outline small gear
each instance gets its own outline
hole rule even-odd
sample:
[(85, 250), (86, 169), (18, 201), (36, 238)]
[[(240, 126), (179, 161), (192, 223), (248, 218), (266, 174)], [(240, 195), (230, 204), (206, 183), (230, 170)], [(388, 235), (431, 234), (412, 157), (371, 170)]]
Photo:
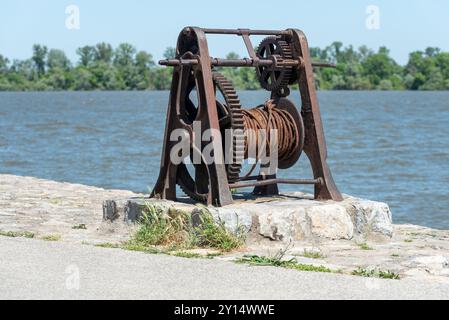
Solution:
[[(294, 76), (294, 71), (292, 66), (278, 66), (272, 65), (268, 66), (264, 66), (260, 66), (256, 68), (257, 76), (262, 87), (269, 91), (277, 91), (288, 86)], [(276, 58), (277, 61), (293, 59), (293, 56), (291, 46), (281, 38), (272, 36), (264, 39), (260, 44), (256, 53), (259, 58), (264, 60)]]

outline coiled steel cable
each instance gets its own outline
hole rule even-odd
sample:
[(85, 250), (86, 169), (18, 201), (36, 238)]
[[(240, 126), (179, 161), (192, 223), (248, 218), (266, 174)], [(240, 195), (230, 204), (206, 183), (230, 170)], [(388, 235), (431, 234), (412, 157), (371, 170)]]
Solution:
[[(245, 132), (245, 158), (249, 158), (249, 146), (256, 147), (256, 151), (257, 161), (264, 157), (263, 152), (268, 156), (270, 155), (270, 148), (272, 136), (272, 130), (276, 130), (277, 135), (278, 157), (279, 161), (287, 160), (296, 153), (301, 144), (300, 132), (292, 115), (286, 110), (276, 107), (275, 100), (268, 100), (265, 104), (249, 110), (244, 109), (243, 113)], [(260, 141), (261, 138), (265, 140), (265, 147), (259, 148), (263, 145), (264, 141)], [(253, 171), (256, 165), (254, 165), (249, 174)], [(261, 134), (262, 129), (265, 135)]]

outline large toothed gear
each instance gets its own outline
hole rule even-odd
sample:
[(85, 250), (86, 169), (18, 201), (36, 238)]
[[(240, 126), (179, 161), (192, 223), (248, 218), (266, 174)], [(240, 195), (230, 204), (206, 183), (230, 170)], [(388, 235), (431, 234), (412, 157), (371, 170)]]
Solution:
[(227, 175), (229, 184), (230, 183), (236, 182), (239, 177), (243, 160), (244, 158), (245, 149), (244, 121), (242, 108), (237, 94), (230, 81), (226, 79), (223, 75), (214, 71), (213, 76), (214, 84), (224, 97), (225, 101), (225, 106), (226, 116), (219, 119), (220, 123), (220, 128), (222, 132), (222, 136), (225, 137), (225, 130), (232, 129), (233, 137), (232, 135), (231, 156), (232, 156), (231, 163), (226, 164)]
[[(232, 159), (225, 165), (229, 184), (237, 181), (239, 177), (244, 156), (245, 150), (244, 121), (242, 108), (237, 94), (230, 81), (218, 72), (213, 72), (213, 79), (215, 90), (220, 92), (225, 101), (216, 100), (219, 125), (223, 140), (223, 149), (225, 145), (226, 130), (232, 129), (233, 137), (230, 152)], [(206, 164), (194, 165), (195, 174), (194, 178), (187, 169), (186, 165), (183, 163), (178, 166), (178, 177), (177, 182), (184, 193), (194, 200), (200, 202), (207, 202), (208, 190), (207, 186), (199, 187), (200, 182), (204, 183), (209, 177)], [(194, 104), (188, 97), (186, 105), (192, 108)], [(192, 118), (197, 112), (192, 112)], [(200, 179), (203, 181), (196, 181)]]
[[(294, 76), (294, 68), (290, 66), (263, 65), (256, 68), (257, 76), (262, 87), (263, 88), (269, 91), (275, 92), (288, 87), (289, 84)], [(293, 59), (293, 56), (291, 47), (286, 41), (279, 37), (275, 37), (271, 36), (264, 39), (260, 44), (256, 53), (258, 58), (266, 60), (275, 57), (277, 61), (288, 60)]]

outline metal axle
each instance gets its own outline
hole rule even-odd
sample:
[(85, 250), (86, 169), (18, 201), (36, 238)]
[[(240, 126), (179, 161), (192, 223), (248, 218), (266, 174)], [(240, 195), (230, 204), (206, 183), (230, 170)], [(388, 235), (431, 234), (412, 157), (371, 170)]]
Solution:
[(228, 185), (231, 189), (235, 189), (251, 187), (256, 187), (272, 185), (277, 184), (292, 184), (297, 185), (295, 184), (312, 185), (322, 185), (323, 181), (321, 178), (315, 179), (286, 179), (276, 178), (274, 179), (269, 179), (246, 183), (238, 183)]
[[(211, 66), (236, 67), (248, 67), (267, 66), (271, 66), (275, 63), (273, 60), (263, 59), (252, 59), (248, 58), (238, 59), (232, 59), (210, 58)], [(181, 65), (197, 65), (199, 60), (193, 59), (180, 59), (170, 59), (160, 60), (159, 64), (163, 66), (169, 66), (173, 67)], [(277, 65), (284, 66), (296, 66), (304, 64), (301, 60), (286, 60), (277, 63)], [(337, 67), (333, 64), (322, 62), (312, 62), (312, 67), (321, 67), (334, 68)]]
[(236, 35), (240, 36), (245, 35), (269, 35), (280, 36), (282, 35), (287, 36), (291, 36), (292, 32), (288, 30), (262, 30), (240, 29), (221, 29), (207, 28), (202, 30), (207, 34)]

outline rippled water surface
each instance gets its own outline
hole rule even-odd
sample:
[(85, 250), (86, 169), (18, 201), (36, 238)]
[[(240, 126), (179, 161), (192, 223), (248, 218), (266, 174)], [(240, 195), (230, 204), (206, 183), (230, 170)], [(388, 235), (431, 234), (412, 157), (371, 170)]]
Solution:
[[(154, 183), (158, 174), (168, 92), (99, 92), (77, 93), (0, 93), (0, 172), (114, 188), (146, 191)], [(449, 92), (320, 92), (319, 96), (329, 152), (329, 163), (338, 186), (345, 193), (387, 202), (392, 206), (395, 223), (411, 223), (449, 229)], [(279, 176), (311, 178), (310, 168), (305, 157), (293, 168), (283, 172)], [(241, 100), (245, 106), (252, 107), (264, 101), (267, 97), (266, 92), (241, 92)], [(299, 186), (300, 190), (311, 191), (309, 187)], [(283, 190), (292, 190), (293, 186), (282, 186)], [(299, 100), (297, 95), (292, 97), (295, 102)]]

